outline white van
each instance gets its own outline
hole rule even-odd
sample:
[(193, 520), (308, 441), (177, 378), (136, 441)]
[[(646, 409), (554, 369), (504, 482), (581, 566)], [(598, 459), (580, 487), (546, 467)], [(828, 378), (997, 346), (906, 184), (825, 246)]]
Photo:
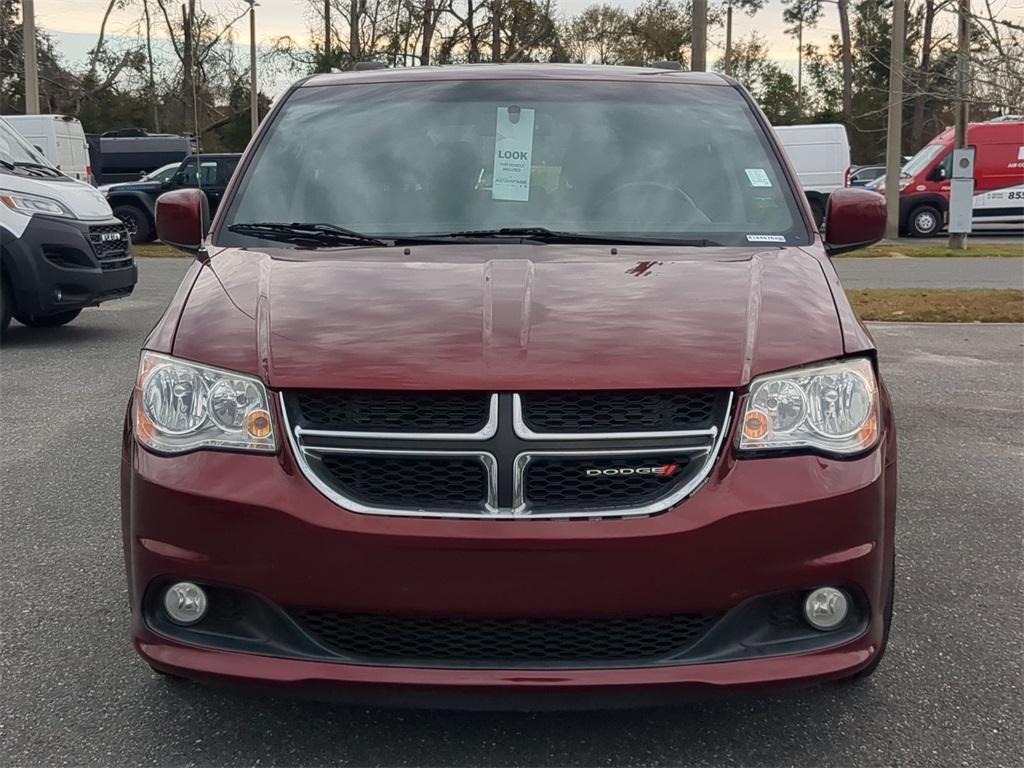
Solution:
[(847, 186), (851, 163), (849, 143), (845, 127), (840, 124), (809, 124), (807, 125), (779, 126), (774, 128), (796, 172), (819, 225), (823, 219), (828, 196), (835, 190)]
[(89, 183), (93, 183), (88, 146), (83, 128), (79, 120), (63, 115), (50, 114), (46, 115), (8, 115), (4, 117), (28, 142), (41, 151), (44, 156), (61, 172), (75, 179)]
[(12, 318), (29, 327), (55, 327), (72, 321), (82, 309), (131, 294), (138, 278), (125, 224), (115, 218), (104, 196), (91, 186), (61, 173), (1, 117), (0, 120), (0, 336), (5, 334)]

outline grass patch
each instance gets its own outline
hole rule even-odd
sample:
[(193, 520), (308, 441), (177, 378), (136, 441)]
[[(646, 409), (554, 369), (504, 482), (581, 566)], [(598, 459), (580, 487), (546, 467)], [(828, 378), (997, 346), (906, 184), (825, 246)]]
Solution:
[(926, 257), (930, 258), (943, 257), (1024, 257), (1024, 239), (1019, 243), (993, 243), (969, 244), (964, 251), (949, 249), (946, 245), (932, 244), (919, 245), (902, 243), (882, 244), (840, 255), (838, 258), (849, 257), (915, 258)]
[(135, 257), (156, 258), (162, 258), (173, 257), (190, 258), (189, 254), (159, 242), (152, 242), (152, 243), (132, 245)]
[(846, 291), (854, 308), (863, 320), (881, 321), (927, 322), (1024, 322), (1024, 290), (1016, 289), (869, 289)]

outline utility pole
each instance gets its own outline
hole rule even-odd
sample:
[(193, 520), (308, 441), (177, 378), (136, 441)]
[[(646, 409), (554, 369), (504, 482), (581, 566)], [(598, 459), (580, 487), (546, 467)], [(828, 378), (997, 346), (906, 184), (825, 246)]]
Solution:
[(726, 18), (725, 62), (725, 74), (731, 76), (732, 74), (732, 36), (733, 14), (733, 7), (731, 2), (727, 5)]
[(797, 85), (797, 114), (798, 118), (802, 117), (803, 105), (802, 76), (803, 69), (802, 64), (803, 48), (802, 44), (803, 22), (802, 15), (798, 24), (798, 62)]
[[(969, 68), (970, 4), (970, 0), (958, 0), (958, 33), (957, 106), (955, 114), (955, 148), (960, 149), (967, 148), (967, 135), (969, 115), (968, 90)], [(954, 233), (950, 232), (948, 244), (950, 249), (965, 250), (967, 238), (966, 233)], [(947, 181), (952, 187), (952, 180)]]
[(248, 0), (250, 7), (249, 11), (250, 33), (250, 95), (251, 127), (251, 137), (256, 134), (259, 123), (258, 100), (256, 43), (255, 20), (255, 8), (257, 4), (254, 0)]
[(707, 12), (707, 0), (693, 0), (693, 18), (691, 62), (690, 71), (706, 71)]
[(331, 39), (332, 30), (331, 27), (331, 0), (324, 0), (324, 56), (323, 71), (328, 72), (331, 70), (331, 60), (332, 62), (331, 49), (332, 44)]
[(894, 0), (889, 72), (889, 89), (885, 187), (886, 191), (886, 208), (887, 212), (886, 237), (895, 240), (899, 234), (899, 206), (902, 127), (903, 67), (905, 24), (905, 0)]
[(40, 114), (36, 41), (36, 32), (34, 10), (34, 0), (23, 0), (22, 8), (25, 95), (24, 104), (26, 114)]

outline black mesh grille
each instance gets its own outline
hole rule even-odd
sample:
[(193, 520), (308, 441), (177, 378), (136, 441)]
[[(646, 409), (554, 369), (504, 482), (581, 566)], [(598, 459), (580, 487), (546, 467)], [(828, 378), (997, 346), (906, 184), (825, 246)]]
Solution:
[(770, 626), (779, 629), (790, 629), (804, 626), (803, 614), (801, 609), (802, 595), (794, 593), (779, 595), (772, 599), (769, 604), (770, 611), (768, 619)]
[(535, 392), (522, 394), (524, 420), (531, 429), (540, 432), (583, 432), (656, 431), (706, 429), (714, 425), (717, 408), (723, 397), (715, 391), (687, 390), (656, 390), (652, 391)]
[(317, 641), (340, 655), (364, 661), (389, 662), (495, 664), (551, 663), (648, 662), (677, 655), (702, 637), (719, 616), (713, 614), (648, 617), (572, 618), (432, 618), (355, 615), (309, 610), (292, 612), (292, 616)]
[(300, 390), (289, 395), (297, 410), (299, 422), (305, 428), (346, 431), (415, 432), (476, 432), (485, 425), (488, 415), (489, 394), (483, 393), (388, 392), (335, 391), (326, 390)]
[[(101, 261), (130, 261), (131, 255), (129, 248), (129, 240), (126, 228), (122, 225), (97, 225), (89, 228), (89, 240), (96, 257)], [(109, 236), (114, 234), (120, 235), (117, 239), (104, 239), (104, 236)]]
[[(123, 224), (91, 226), (89, 232), (89, 241), (102, 270), (107, 271), (130, 267), (133, 262), (129, 244), (130, 240), (126, 229)], [(116, 239), (104, 239), (115, 234), (120, 236)]]
[(415, 457), (390, 455), (334, 454), (326, 453), (313, 460), (322, 467), (319, 476), (341, 494), (369, 506), (403, 508), (480, 507), (487, 499), (487, 478), (484, 466), (476, 458), (450, 457)]
[(675, 455), (569, 458), (553, 457), (534, 457), (527, 466), (525, 484), (527, 503), (533, 511), (576, 510), (582, 508), (610, 508), (620, 506), (637, 506), (657, 500), (686, 480), (691, 457), (684, 455)]

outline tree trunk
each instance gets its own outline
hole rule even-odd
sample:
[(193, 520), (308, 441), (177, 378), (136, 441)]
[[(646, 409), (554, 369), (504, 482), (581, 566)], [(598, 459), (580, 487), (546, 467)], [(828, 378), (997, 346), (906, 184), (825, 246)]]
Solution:
[(331, 70), (333, 61), (332, 52), (331, 6), (331, 0), (324, 0), (324, 57), (320, 71), (327, 72)]
[(102, 53), (102, 49), (105, 41), (105, 28), (110, 15), (115, 5), (116, 0), (110, 0), (108, 4), (101, 23), (97, 43), (90, 58), (89, 76), (91, 78), (95, 77), (99, 57)]
[(474, 14), (475, 12), (474, 0), (467, 0), (467, 10), (466, 23), (468, 38), (469, 49), (468, 54), (468, 61), (472, 63), (480, 62), (479, 39), (475, 24)]
[(850, 26), (848, 8), (849, 0), (838, 0), (837, 4), (840, 23), (841, 39), (842, 81), (842, 115), (844, 124), (849, 125), (852, 115), (852, 52)]
[(350, 56), (353, 62), (360, 60), (361, 56), (359, 28), (360, 10), (360, 0), (351, 0), (349, 20), (350, 24), (350, 39), (349, 46)]
[(432, 43), (433, 36), (437, 17), (434, 8), (434, 0), (425, 0), (423, 8), (423, 32), (421, 44), (420, 62), (422, 66), (429, 66)]
[(502, 5), (501, 0), (492, 0), (491, 4), (492, 12), (492, 62), (498, 63), (502, 62), (501, 41), (501, 21)]
[(922, 49), (917, 89), (914, 99), (912, 123), (911, 128), (911, 146), (917, 147), (922, 145), (924, 137), (924, 123), (927, 92), (930, 82), (931, 51), (935, 11), (934, 0), (925, 0), (924, 16), (922, 34)]
[(732, 38), (733, 16), (733, 9), (731, 1), (727, 7), (726, 18), (726, 32), (725, 45), (724, 68), (725, 74), (731, 76), (732, 74)]

